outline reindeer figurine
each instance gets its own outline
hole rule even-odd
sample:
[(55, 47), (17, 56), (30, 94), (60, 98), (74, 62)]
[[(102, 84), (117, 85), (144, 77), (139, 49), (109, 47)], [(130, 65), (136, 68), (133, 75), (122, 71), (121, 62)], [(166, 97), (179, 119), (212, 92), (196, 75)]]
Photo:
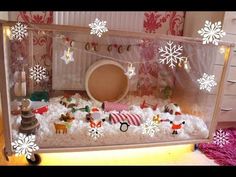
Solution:
[(66, 125), (62, 124), (60, 124), (54, 123), (54, 126), (56, 130), (57, 131), (55, 132), (60, 134), (62, 130), (63, 135), (65, 133), (67, 133), (67, 129)]

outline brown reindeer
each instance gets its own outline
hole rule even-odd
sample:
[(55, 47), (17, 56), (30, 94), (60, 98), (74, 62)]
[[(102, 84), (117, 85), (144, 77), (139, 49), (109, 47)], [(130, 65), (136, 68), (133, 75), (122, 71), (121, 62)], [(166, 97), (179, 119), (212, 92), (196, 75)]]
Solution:
[(56, 129), (56, 133), (60, 133), (62, 129), (62, 133), (64, 133), (62, 134), (67, 133), (67, 129), (66, 125), (62, 124), (60, 124), (54, 123), (55, 129)]

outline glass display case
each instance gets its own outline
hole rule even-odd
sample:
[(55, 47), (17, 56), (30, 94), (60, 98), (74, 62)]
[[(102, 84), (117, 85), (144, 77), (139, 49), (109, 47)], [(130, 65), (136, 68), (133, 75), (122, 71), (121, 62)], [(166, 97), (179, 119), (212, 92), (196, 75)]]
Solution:
[[(228, 70), (228, 65), (233, 44), (220, 41), (218, 45), (208, 44), (203, 44), (201, 39), (153, 34), (109, 30), (100, 37), (90, 33), (90, 29), (74, 26), (28, 24), (26, 29), (23, 24), (15, 22), (2, 22), (0, 35), (1, 39), (1, 57), (0, 61), (2, 104), (5, 137), (6, 143), (5, 151), (9, 155), (15, 152), (12, 143), (23, 136), (34, 136), (35, 142), (39, 148), (36, 152), (48, 152), (127, 148), (203, 142), (211, 139), (217, 123), (216, 117), (220, 109), (222, 93), (224, 88), (224, 83)], [(220, 60), (224, 61), (224, 66), (216, 72), (215, 63)], [(21, 34), (11, 29), (16, 25), (22, 28)]]

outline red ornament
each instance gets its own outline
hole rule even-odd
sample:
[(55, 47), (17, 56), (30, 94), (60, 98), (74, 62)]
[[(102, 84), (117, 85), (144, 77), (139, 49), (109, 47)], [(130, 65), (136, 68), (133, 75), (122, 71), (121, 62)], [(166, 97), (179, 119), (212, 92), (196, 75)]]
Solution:
[(97, 108), (92, 108), (92, 112), (98, 112), (100, 110)]
[(144, 100), (141, 104), (140, 107), (142, 109), (147, 108), (151, 106), (152, 109), (155, 110), (157, 109), (158, 105), (159, 104), (152, 105), (148, 103)]
[(43, 114), (43, 113), (48, 111), (48, 106), (44, 106), (33, 110), (32, 112), (36, 114), (36, 113), (39, 114)]

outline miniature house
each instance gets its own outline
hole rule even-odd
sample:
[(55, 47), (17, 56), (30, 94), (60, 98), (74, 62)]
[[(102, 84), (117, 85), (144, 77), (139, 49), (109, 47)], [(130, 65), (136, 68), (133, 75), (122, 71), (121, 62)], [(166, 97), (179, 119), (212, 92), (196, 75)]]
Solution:
[[(208, 44), (203, 44), (201, 39), (134, 32), (114, 31), (110, 30), (103, 33), (100, 37), (95, 34), (90, 34), (90, 28), (73, 26), (18, 24), (19, 25), (27, 25), (26, 35), (19, 39), (11, 29), (18, 22), (1, 22), (1, 31), (0, 35), (1, 43), (0, 53), (1, 91), (6, 145), (5, 152), (9, 155), (15, 153), (11, 143), (19, 137), (19, 129), (22, 125), (22, 99), (28, 99), (39, 125), (35, 133), (36, 143), (39, 147), (38, 152), (49, 152), (124, 148), (205, 142), (211, 139), (216, 126), (216, 117), (220, 110), (223, 89), (233, 44), (220, 41), (218, 45)], [(34, 56), (34, 49), (33, 43), (44, 38), (50, 39), (46, 49), (52, 56), (45, 56), (41, 63), (35, 63)], [(68, 122), (60, 119), (61, 115), (65, 115), (69, 113), (75, 118)], [(216, 72), (213, 67), (217, 61), (223, 64), (222, 70)], [(148, 52), (153, 52), (155, 59), (150, 59), (144, 56)], [(210, 85), (205, 87), (203, 78), (211, 80)], [(88, 119), (89, 114), (94, 115)], [(21, 47), (21, 52), (16, 49)], [(33, 96), (37, 93), (37, 99)], [(47, 101), (45, 94), (49, 97)]]

